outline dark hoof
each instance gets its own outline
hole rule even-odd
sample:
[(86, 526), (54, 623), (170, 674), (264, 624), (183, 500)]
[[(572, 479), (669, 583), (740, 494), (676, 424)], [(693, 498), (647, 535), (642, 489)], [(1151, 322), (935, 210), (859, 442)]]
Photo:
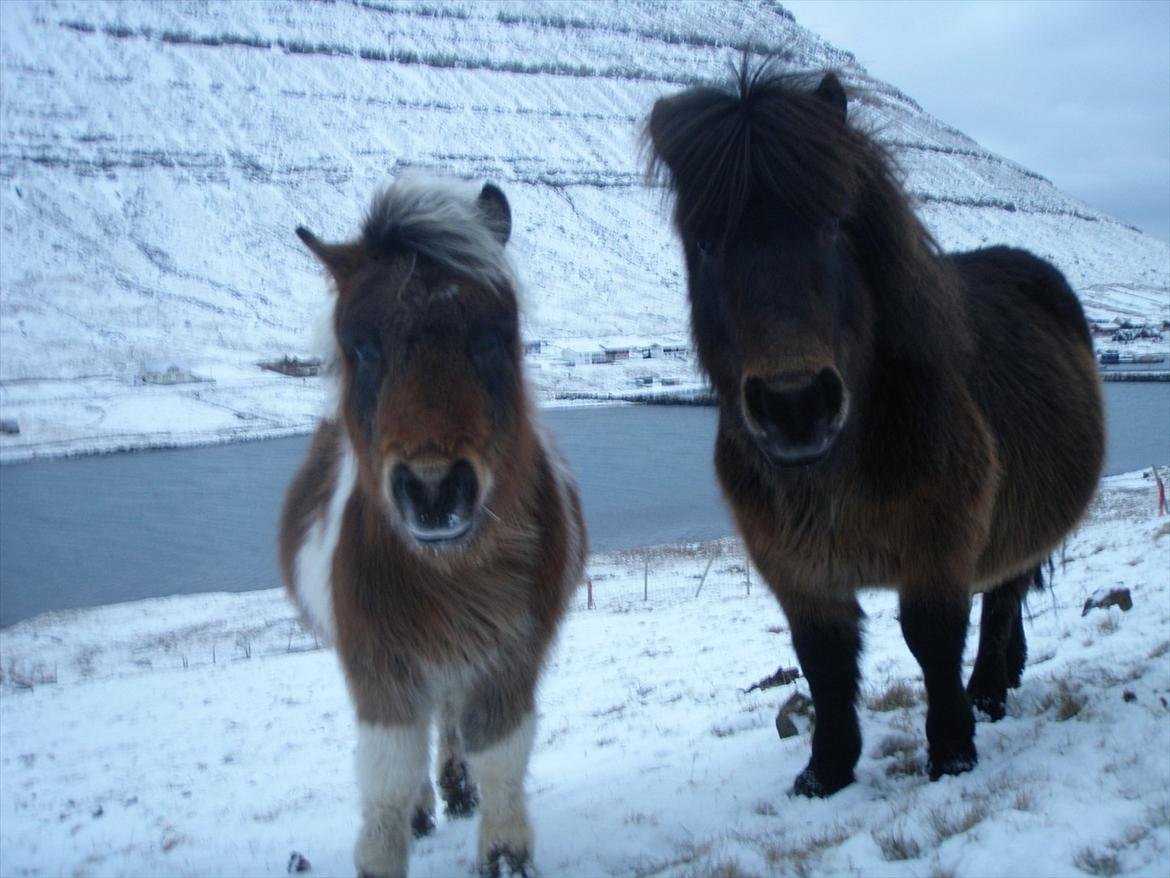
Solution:
[(809, 798), (827, 798), (855, 781), (852, 769), (843, 775), (831, 776), (824, 773), (819, 774), (809, 765), (797, 776), (790, 795), (797, 795)]
[(966, 693), (971, 706), (985, 713), (993, 722), (1001, 719), (1006, 715), (1007, 681), (1003, 674), (980, 673), (977, 667), (966, 688)]
[(412, 831), (415, 838), (422, 838), (431, 835), (436, 827), (436, 821), (433, 813), (422, 808), (416, 808), (414, 812), (411, 824)]
[(526, 852), (518, 854), (507, 848), (496, 848), (491, 853), (486, 861), (479, 866), (479, 878), (533, 878), (534, 874)]
[(972, 745), (969, 754), (958, 755), (940, 758), (931, 757), (928, 762), (929, 779), (935, 782), (945, 775), (957, 775), (965, 773), (974, 769), (979, 761)]
[(444, 811), (445, 815), (452, 818), (470, 817), (473, 813), (479, 801), (478, 791), (468, 772), (466, 763), (462, 761), (457, 763), (452, 759), (448, 759), (444, 765), (439, 780), (440, 791), (445, 804)]
[(974, 708), (979, 710), (990, 718), (994, 722), (1003, 719), (1006, 714), (1006, 690), (1000, 693), (978, 692), (969, 689), (968, 694)]

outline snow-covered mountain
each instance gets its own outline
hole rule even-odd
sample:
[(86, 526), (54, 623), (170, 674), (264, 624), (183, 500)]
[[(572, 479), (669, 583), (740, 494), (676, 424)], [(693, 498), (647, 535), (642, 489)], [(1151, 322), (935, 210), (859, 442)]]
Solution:
[[(1048, 256), (1065, 272), (1094, 316), (1160, 320), (1170, 316), (1170, 247), (1060, 192), (1045, 178), (992, 153), (935, 118), (894, 87), (870, 78), (851, 56), (803, 28), (776, 2), (711, 3), (639, 2), (339, 2), (302, 3), (4, 3), (0, 7), (0, 407), (21, 434), (0, 436), (0, 457), (303, 430), (320, 407), (315, 385), (259, 371), (256, 361), (314, 352), (312, 328), (327, 298), (316, 265), (291, 232), (301, 222), (328, 239), (352, 236), (373, 191), (395, 174), (413, 168), (499, 182), (512, 200), (515, 219), (514, 257), (528, 297), (527, 337), (550, 340), (608, 335), (677, 336), (687, 332), (682, 266), (660, 190), (646, 187), (638, 135), (655, 98), (698, 81), (721, 80), (742, 51), (776, 53), (794, 68), (838, 68), (857, 93), (850, 112), (893, 146), (929, 225), (948, 249), (1009, 242)], [(582, 374), (541, 362), (535, 378), (546, 389), (588, 384)], [(160, 388), (141, 379), (170, 367), (209, 380)]]

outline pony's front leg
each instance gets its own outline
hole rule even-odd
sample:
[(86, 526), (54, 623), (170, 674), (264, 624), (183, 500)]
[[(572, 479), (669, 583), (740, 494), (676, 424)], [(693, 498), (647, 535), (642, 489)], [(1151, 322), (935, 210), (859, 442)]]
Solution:
[(816, 722), (812, 738), (812, 754), (808, 765), (796, 778), (792, 793), (809, 797), (828, 797), (854, 781), (853, 770), (861, 753), (861, 738), (856, 709), (859, 675), (858, 660), (861, 649), (860, 608), (854, 596), (837, 603), (813, 605), (791, 600), (782, 602), (791, 627), (794, 647), (804, 675), (808, 681), (814, 705)]
[(535, 722), (531, 704), (517, 710), (502, 693), (493, 693), (479, 699), (473, 699), (463, 711), (463, 729), (472, 773), (479, 783), (481, 820), (478, 838), (479, 873), (486, 878), (497, 878), (505, 866), (516, 876), (531, 874), (530, 861), (533, 850), (533, 835), (527, 813), (524, 780), (535, 732)]
[(922, 668), (928, 701), (926, 731), (928, 746), (928, 772), (932, 782), (944, 775), (956, 775), (973, 769), (978, 762), (974, 739), (974, 714), (962, 683), (962, 660), (970, 612), (970, 598), (965, 589), (954, 588), (905, 589), (900, 597), (900, 619), (905, 641)]
[(412, 827), (417, 822), (415, 813), (424, 783), (428, 784), (428, 721), (423, 719), (407, 724), (379, 724), (359, 722), (356, 761), (362, 808), (362, 824), (355, 850), (355, 862), (359, 875), (371, 878), (395, 878), (406, 875)]

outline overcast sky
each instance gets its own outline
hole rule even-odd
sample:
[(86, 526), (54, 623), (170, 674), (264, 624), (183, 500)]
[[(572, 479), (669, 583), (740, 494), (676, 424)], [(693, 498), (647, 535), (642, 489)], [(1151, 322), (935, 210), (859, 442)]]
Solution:
[(869, 73), (898, 87), (939, 119), (963, 131), (985, 147), (1046, 176), (1060, 189), (1161, 239), (1170, 242), (1170, 0), (1006, 0), (887, 2), (780, 0), (801, 23), (840, 48), (853, 52)]

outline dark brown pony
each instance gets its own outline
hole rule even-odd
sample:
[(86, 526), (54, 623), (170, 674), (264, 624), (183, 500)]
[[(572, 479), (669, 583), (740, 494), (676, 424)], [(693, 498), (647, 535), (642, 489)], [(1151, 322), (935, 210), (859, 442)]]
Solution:
[(361, 875), (392, 876), (406, 873), (411, 829), (418, 835), (433, 830), (435, 801), (428, 772), (430, 724), (439, 719), (440, 783), (448, 815), (468, 815), (482, 796), (478, 850), (480, 871), (496, 875), (502, 863), (523, 875), (534, 847), (522, 788), (534, 730), (534, 688), (550, 643), (583, 568), (585, 539), (576, 488), (549, 440), (535, 426), (523, 378), (515, 285), (504, 250), (512, 224), (504, 193), (488, 183), (476, 197), (441, 183), (401, 179), (375, 199), (358, 240), (326, 245), (302, 227), (296, 232), (331, 274), (337, 293), (332, 325), (338, 349), (339, 398), (336, 411), (317, 431), (308, 459), (289, 488), (281, 523), (280, 558), (286, 586), (309, 625), (336, 646), (358, 717), (357, 769), (363, 813), (354, 859)]
[[(883, 148), (847, 121), (847, 94), (834, 74), (811, 79), (743, 66), (732, 89), (697, 87), (658, 101), (647, 123), (653, 170), (664, 169), (675, 196), (674, 222), (685, 252), (693, 328), (700, 359), (717, 392), (720, 409), (714, 464), (750, 553), (786, 612), (817, 715), (810, 762), (795, 780), (795, 793), (827, 796), (852, 782), (862, 745), (856, 709), (862, 613), (855, 595), (862, 586), (889, 585), (899, 590), (901, 631), (923, 671), (929, 704), (926, 721), (930, 778), (967, 771), (977, 764), (972, 701), (994, 719), (1004, 716), (1007, 688), (1019, 686), (1026, 650), (1019, 608), (1041, 562), (1077, 522), (1096, 488), (1105, 441), (1099, 383), (1082, 308), (1060, 272), (1028, 252), (1000, 247), (943, 256), (912, 210)], [(964, 692), (961, 664), (973, 592), (984, 592), (980, 645), (971, 681)]]

